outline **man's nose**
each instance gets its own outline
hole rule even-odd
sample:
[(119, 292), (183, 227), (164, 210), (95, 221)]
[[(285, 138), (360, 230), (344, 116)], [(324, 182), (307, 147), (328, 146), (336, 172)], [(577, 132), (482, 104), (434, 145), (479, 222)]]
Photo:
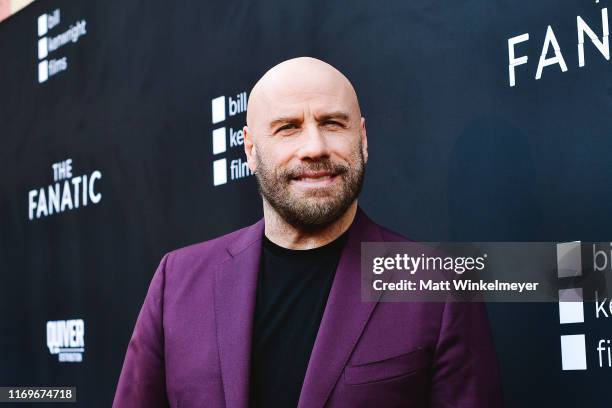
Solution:
[(305, 126), (305, 128), (300, 139), (301, 147), (300, 145), (299, 151), (300, 159), (318, 159), (322, 157), (328, 157), (329, 155), (327, 142), (324, 134), (320, 130), (316, 124), (310, 124), (312, 125)]

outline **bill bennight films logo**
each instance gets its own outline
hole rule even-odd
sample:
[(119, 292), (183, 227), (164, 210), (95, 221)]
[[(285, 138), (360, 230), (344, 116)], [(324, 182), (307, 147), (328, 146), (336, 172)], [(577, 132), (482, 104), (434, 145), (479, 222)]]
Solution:
[(99, 204), (103, 195), (97, 190), (97, 182), (102, 178), (102, 174), (99, 170), (95, 170), (88, 174), (73, 176), (73, 166), (72, 159), (68, 159), (53, 164), (51, 167), (54, 183), (44, 187), (33, 189), (28, 192), (28, 220), (33, 220), (70, 210), (74, 210), (91, 205)]
[[(585, 318), (584, 288), (574, 284), (573, 287), (559, 290), (559, 324), (566, 326), (568, 334), (560, 335), (562, 371), (587, 370), (588, 355), (593, 351), (597, 357), (591, 360), (596, 362), (596, 367), (600, 369), (607, 368), (612, 368), (612, 339), (590, 336), (587, 332), (589, 325), (584, 325)], [(575, 242), (561, 243), (557, 245), (558, 278), (562, 280), (580, 278), (583, 274), (582, 246), (580, 240)], [(599, 244), (591, 243), (589, 248), (592, 252), (592, 266), (591, 273), (612, 273), (612, 243), (606, 243), (607, 247), (603, 247)], [(612, 317), (612, 304), (608, 298), (601, 295), (596, 289), (593, 303), (595, 319), (590, 326), (602, 321), (607, 323), (607, 319)]]
[(85, 327), (83, 319), (73, 319), (69, 320), (64, 320), (48, 321), (46, 324), (46, 343), (51, 355), (58, 355), (58, 362), (82, 362), (85, 349), (84, 337), (85, 333)]
[[(212, 99), (211, 103), (212, 123), (215, 127), (212, 131), (212, 150), (214, 158), (218, 155), (227, 153), (229, 149), (237, 149), (241, 157), (233, 158), (216, 158), (213, 162), (213, 185), (218, 186), (226, 183), (230, 180), (236, 180), (244, 178), (253, 174), (248, 166), (243, 150), (244, 138), (242, 127), (246, 121), (247, 99), (247, 92), (239, 92), (235, 97), (222, 95)], [(229, 168), (229, 179), (228, 176), (228, 166)]]
[(51, 77), (68, 69), (68, 58), (65, 56), (52, 57), (51, 54), (55, 54), (57, 50), (65, 45), (78, 42), (81, 37), (87, 34), (86, 26), (87, 22), (83, 19), (72, 24), (64, 31), (56, 35), (51, 35), (52, 30), (57, 31), (57, 26), (60, 25), (61, 17), (60, 9), (55, 9), (54, 11), (40, 15), (37, 20), (38, 47), (38, 83), (46, 82)]

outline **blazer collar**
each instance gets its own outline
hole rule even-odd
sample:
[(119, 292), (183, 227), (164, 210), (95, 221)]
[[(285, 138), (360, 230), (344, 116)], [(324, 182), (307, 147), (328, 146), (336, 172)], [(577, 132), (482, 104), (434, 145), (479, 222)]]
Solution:
[(343, 249), (310, 358), (300, 396), (298, 408), (313, 407), (323, 407), (336, 384), (359, 338), (375, 307), (376, 302), (361, 302), (361, 243), (368, 241), (382, 241), (383, 237), (379, 227), (358, 207), (354, 221), (350, 228), (346, 245)]
[[(349, 229), (347, 241), (342, 252), (310, 358), (297, 407), (323, 406), (333, 389), (374, 309), (376, 302), (361, 302), (360, 242), (383, 240), (380, 228), (358, 207), (354, 220)], [(214, 296), (218, 343), (222, 377), (227, 408), (247, 408), (249, 401), (249, 379), (253, 313), (255, 307), (256, 291), (264, 228), (264, 219), (244, 229), (235, 240), (228, 245), (227, 250), (231, 256), (216, 269)]]

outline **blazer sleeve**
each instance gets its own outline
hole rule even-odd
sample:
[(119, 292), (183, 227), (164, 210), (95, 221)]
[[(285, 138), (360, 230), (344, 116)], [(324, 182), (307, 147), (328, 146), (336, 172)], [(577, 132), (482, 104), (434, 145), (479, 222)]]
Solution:
[(162, 259), (152, 279), (142, 307), (138, 316), (132, 336), (129, 342), (113, 403), (113, 408), (128, 408), (150, 407), (154, 408), (169, 407), (166, 389), (164, 362), (163, 302), (166, 270), (169, 254), (166, 254)]
[(441, 328), (434, 355), (431, 408), (497, 408), (503, 406), (498, 364), (489, 326), (485, 305), (480, 302), (446, 302), (442, 316)]

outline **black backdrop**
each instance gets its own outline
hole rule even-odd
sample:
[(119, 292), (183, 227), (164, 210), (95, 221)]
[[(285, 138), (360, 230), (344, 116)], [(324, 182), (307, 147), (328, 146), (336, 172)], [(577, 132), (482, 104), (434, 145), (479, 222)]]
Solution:
[[(610, 241), (612, 185), (612, 64), (585, 38), (585, 67), (579, 67), (576, 16), (581, 16), (601, 38), (601, 11), (608, 2), (422, 1), (284, 1), (184, 2), (117, 0), (89, 2), (39, 0), (0, 24), (0, 365), (0, 385), (75, 385), (80, 406), (110, 406), (132, 328), (155, 268), (165, 251), (208, 239), (257, 221), (262, 212), (253, 177), (234, 179), (228, 169), (226, 184), (213, 185), (213, 161), (227, 159), (226, 165), (242, 157), (241, 146), (230, 146), (229, 128), (240, 129), (244, 121), (243, 112), (212, 124), (211, 100), (225, 95), (226, 108), (268, 68), (286, 58), (308, 55), (324, 59), (344, 72), (356, 86), (368, 129), (370, 157), (361, 205), (373, 219), (418, 241)], [(612, 369), (597, 366), (596, 339), (612, 337), (611, 322), (595, 318), (591, 305), (585, 305), (585, 324), (560, 325), (557, 303), (488, 305), (502, 371), (506, 403), (510, 407), (607, 407)], [(101, 201), (29, 220), (30, 193), (54, 184), (52, 164), (72, 159), (72, 177), (100, 172), (93, 189)], [(60, 362), (47, 346), (46, 321), (84, 319), (85, 347), (81, 363)], [(588, 370), (561, 371), (560, 334), (586, 333)], [(557, 64), (544, 67), (541, 80), (534, 79), (548, 24), (553, 30), (568, 68), (564, 73)], [(57, 36), (84, 19), (87, 33), (40, 58), (38, 54), (38, 39)], [(516, 86), (508, 86), (508, 39), (529, 32), (530, 40), (516, 45), (516, 57), (528, 55), (528, 63), (516, 66)], [(68, 68), (39, 83), (39, 62), (66, 58)], [(38, 36), (38, 16), (60, 9), (60, 24)], [(212, 130), (226, 126), (226, 151), (213, 155)]]

